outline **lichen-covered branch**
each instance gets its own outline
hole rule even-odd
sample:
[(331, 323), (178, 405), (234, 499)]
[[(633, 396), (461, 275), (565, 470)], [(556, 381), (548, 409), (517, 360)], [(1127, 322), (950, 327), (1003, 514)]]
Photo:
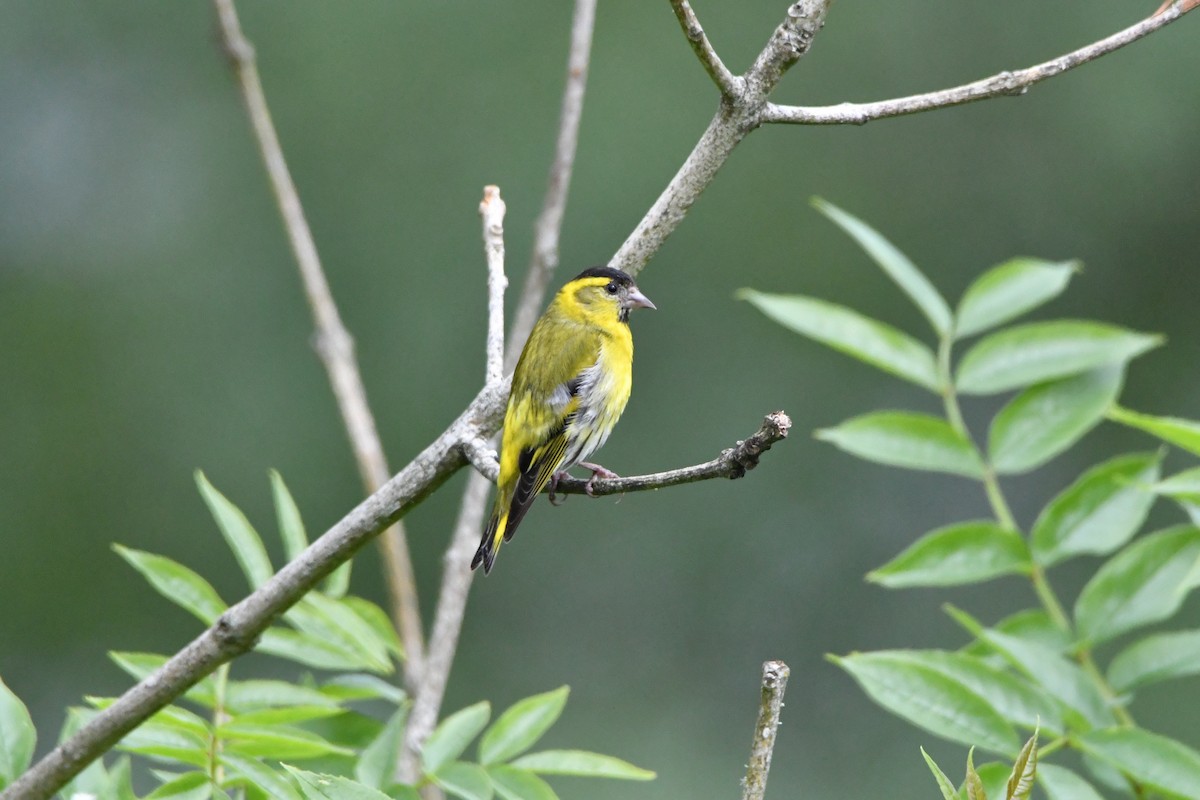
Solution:
[(789, 667), (782, 661), (768, 661), (763, 664), (760, 703), (752, 743), (750, 758), (743, 784), (742, 800), (763, 800), (772, 758), (784, 695), (790, 671)]
[[(214, 0), (223, 44), (238, 78), (242, 96), (299, 271), (316, 329), (315, 349), (326, 370), (367, 494), (377, 491), (391, 475), (370, 408), (356, 358), (354, 340), (344, 326), (322, 267), (318, 252), (271, 117), (257, 69), (254, 49), (243, 34), (233, 0)], [(424, 643), (412, 564), (402, 524), (391, 525), (379, 539), (393, 618), (405, 650), (405, 680), (411, 690), (420, 671), (423, 658)]]

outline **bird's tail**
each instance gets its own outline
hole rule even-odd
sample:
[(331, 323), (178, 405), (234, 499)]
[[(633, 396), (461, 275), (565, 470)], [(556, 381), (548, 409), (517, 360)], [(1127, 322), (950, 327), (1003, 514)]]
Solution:
[(507, 527), (508, 514), (497, 504), (483, 533), (480, 544), (471, 563), (471, 570), (475, 569), (482, 563), (485, 575), (490, 572), (501, 544), (508, 538), (505, 534)]

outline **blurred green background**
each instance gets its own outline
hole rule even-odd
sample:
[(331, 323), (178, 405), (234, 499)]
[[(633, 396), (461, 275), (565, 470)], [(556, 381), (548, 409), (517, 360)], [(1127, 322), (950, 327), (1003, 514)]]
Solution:
[[(766, 128), (751, 134), (638, 282), (661, 310), (636, 315), (636, 392), (601, 461), (626, 475), (698, 462), (754, 431), (765, 411), (787, 409), (796, 429), (747, 479), (535, 510), (488, 580), (477, 581), (447, 699), (448, 711), (486, 697), (498, 705), (569, 682), (573, 699), (547, 744), (609, 751), (660, 772), (655, 784), (556, 781), (565, 798), (735, 797), (748, 750), (762, 660), (781, 657), (793, 671), (770, 783), (772, 797), (929, 796), (934, 787), (916, 748), (922, 743), (954, 775), (966, 754), (878, 710), (823, 654), (895, 646), (954, 646), (964, 638), (938, 609), (948, 599), (990, 621), (1035, 601), (1027, 584), (1012, 578), (972, 590), (888, 592), (861, 579), (928, 528), (987, 512), (982, 491), (964, 480), (868, 466), (812, 439), (810, 430), (880, 406), (936, 409), (930, 396), (783, 331), (731, 296), (739, 286), (812, 294), (855, 306), (928, 338), (924, 321), (841, 232), (807, 205), (816, 193), (871, 222), (911, 256), (953, 300), (978, 272), (1015, 254), (1084, 259), (1086, 270), (1043, 316), (1094, 317), (1169, 336), (1168, 346), (1133, 364), (1123, 401), (1143, 411), (1200, 416), (1200, 147), (1200, 16), (1017, 97), (854, 128)], [(199, 467), (268, 534), (274, 529), (266, 470), (280, 469), (315, 533), (334, 522), (361, 497), (358, 479), (324, 373), (311, 351), (309, 313), (207, 2), (7, 0), (0, 6), (0, 630), (0, 674), (30, 706), (46, 749), (68, 704), (126, 686), (106, 649), (173, 651), (199, 632), (194, 620), (160, 600), (108, 549), (113, 541), (171, 556), (203, 572), (230, 602), (246, 589), (197, 494), (191, 472)], [(438, 434), (477, 390), (483, 375), (485, 276), (476, 210), (483, 184), (499, 183), (506, 200), (509, 277), (520, 286), (555, 134), (571, 3), (243, 1), (240, 5), (281, 137), (345, 322), (353, 332), (386, 452), (398, 467)], [(608, 259), (675, 171), (709, 120), (717, 99), (664, 1), (602, 2), (559, 278)], [(877, 99), (951, 85), (1049, 58), (1132, 23), (1158, 2), (1016, 0), (997, 4), (836, 4), (810, 55), (784, 79), (775, 100), (808, 104)], [(1155, 446), (1146, 438), (1105, 425), (1046, 468), (1008, 484), (1021, 523), (1086, 466), (1117, 451)], [(727, 64), (741, 72), (783, 17), (784, 1), (698, 2), (698, 14)], [(427, 619), (464, 475), (407, 517)], [(1139, 723), (1200, 745), (1199, 680), (1148, 689), (1137, 708)], [(377, 554), (360, 555), (353, 589), (382, 602)], [(1051, 573), (1069, 599), (1096, 564), (1086, 558)], [(996, 401), (968, 405), (977, 432)], [(1194, 600), (1172, 628), (1200, 622)]]

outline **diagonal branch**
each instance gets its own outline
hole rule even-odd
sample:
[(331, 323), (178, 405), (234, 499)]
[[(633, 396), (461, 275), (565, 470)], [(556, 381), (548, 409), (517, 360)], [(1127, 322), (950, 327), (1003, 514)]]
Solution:
[[(560, 478), (554, 492), (561, 494), (589, 494), (593, 496), (603, 496), (652, 490), (717, 478), (738, 479), (757, 466), (759, 457), (776, 443), (787, 437), (791, 426), (791, 420), (782, 410), (767, 414), (759, 430), (745, 440), (739, 440), (733, 447), (725, 449), (717, 458), (700, 464), (646, 475), (589, 480), (570, 477)], [(498, 468), (494, 452), (489, 452), (484, 448), (475, 448), (468, 453), (468, 457), (478, 472), (490, 482), (497, 480)]]
[[(356, 361), (354, 342), (342, 322), (321, 265), (318, 253), (271, 117), (257, 69), (254, 49), (242, 32), (233, 0), (215, 0), (219, 30), (240, 84), (241, 91), (302, 280), (316, 329), (315, 349), (326, 370), (353, 449), (363, 484), (368, 494), (378, 490), (391, 476)], [(392, 616), (405, 650), (405, 679), (411, 690), (420, 671), (424, 647), (414, 574), (402, 524), (389, 527), (379, 541), (392, 608)]]
[(697, 57), (713, 81), (720, 90), (723, 97), (737, 97), (743, 90), (741, 79), (730, 72), (712, 46), (688, 0), (671, 0), (671, 5), (682, 28)]
[(964, 104), (1000, 96), (1025, 94), (1029, 87), (1131, 44), (1177, 20), (1196, 7), (1198, 2), (1177, 2), (1155, 16), (1150, 17), (1105, 38), (1048, 61), (1018, 71), (1006, 71), (968, 84), (927, 93), (869, 103), (844, 103), (832, 106), (816, 107), (788, 106), (767, 104), (762, 122), (810, 125), (864, 124), (873, 120), (893, 117)]

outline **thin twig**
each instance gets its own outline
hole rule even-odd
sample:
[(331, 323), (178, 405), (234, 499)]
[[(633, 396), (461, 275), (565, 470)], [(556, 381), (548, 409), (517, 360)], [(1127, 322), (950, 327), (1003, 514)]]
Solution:
[[(481, 530), (489, 486), (488, 482), (474, 473), (468, 481), (454, 533), (444, 556), (442, 580), (425, 670), (417, 687), (396, 766), (396, 779), (403, 783), (416, 784), (420, 777), (420, 753), (425, 741), (435, 728), (457, 645), (472, 576), (469, 566), (473, 542)], [(497, 186), (486, 186), (480, 208), (485, 255), (488, 264), (489, 314), (487, 345), (487, 382), (490, 387), (502, 383), (504, 290), (507, 283), (504, 271), (504, 218), (506, 209)], [(463, 453), (469, 457), (477, 454), (478, 446), (463, 440)]]
[[(356, 361), (354, 342), (342, 322), (319, 259), (318, 253), (274, 126), (256, 66), (255, 52), (241, 29), (233, 0), (215, 0), (219, 26), (224, 44), (239, 80), (241, 91), (302, 280), (315, 325), (315, 349), (326, 370), (349, 438), (367, 494), (377, 491), (391, 476)], [(413, 571), (403, 527), (399, 524), (390, 527), (379, 540), (394, 620), (405, 650), (405, 678), (410, 689), (414, 686), (423, 658), (424, 644)]]
[(720, 90), (723, 97), (734, 97), (740, 95), (742, 88), (741, 79), (730, 72), (712, 46), (688, 0), (671, 0), (671, 5), (682, 28), (697, 57), (713, 81)]
[(1126, 46), (1179, 19), (1199, 4), (1183, 2), (1169, 7), (1156, 16), (1152, 16), (1108, 37), (1048, 61), (1018, 71), (1007, 71), (964, 85), (917, 95), (868, 103), (844, 103), (832, 106), (818, 107), (787, 106), (767, 104), (762, 122), (811, 125), (864, 124), (872, 120), (900, 116), (1002, 96), (1024, 94), (1031, 86)]
[[(757, 466), (759, 457), (776, 443), (788, 436), (792, 421), (784, 411), (777, 411), (766, 415), (759, 430), (745, 440), (740, 440), (711, 461), (667, 471), (643, 475), (591, 480), (591, 496), (603, 496), (653, 490), (717, 478), (738, 479)], [(477, 448), (467, 456), (478, 472), (491, 482), (495, 481), (498, 469), (494, 451), (488, 452), (487, 448)], [(559, 480), (555, 488), (557, 494), (589, 494), (589, 480), (567, 476)]]
[(533, 252), (508, 340), (504, 369), (510, 371), (514, 368), (522, 348), (538, 317), (550, 278), (558, 267), (561, 230), (566, 207), (577, 146), (591, 52), (596, 5), (596, 0), (576, 0), (571, 31), (566, 80), (564, 86), (555, 153), (549, 172), (543, 207), (535, 224)]
[(485, 385), (492, 386), (498, 385), (503, 377), (504, 343), (504, 294), (507, 287), (507, 280), (504, 270), (505, 249), (503, 224), (506, 210), (505, 204), (501, 197), (499, 187), (490, 185), (484, 188), (484, 194), (479, 209), (483, 222), (483, 235), (488, 272), (488, 323), (486, 349)]
[(780, 714), (790, 670), (783, 661), (768, 661), (763, 664), (760, 703), (752, 744), (751, 755), (743, 785), (742, 800), (763, 800), (777, 732), (780, 722)]

